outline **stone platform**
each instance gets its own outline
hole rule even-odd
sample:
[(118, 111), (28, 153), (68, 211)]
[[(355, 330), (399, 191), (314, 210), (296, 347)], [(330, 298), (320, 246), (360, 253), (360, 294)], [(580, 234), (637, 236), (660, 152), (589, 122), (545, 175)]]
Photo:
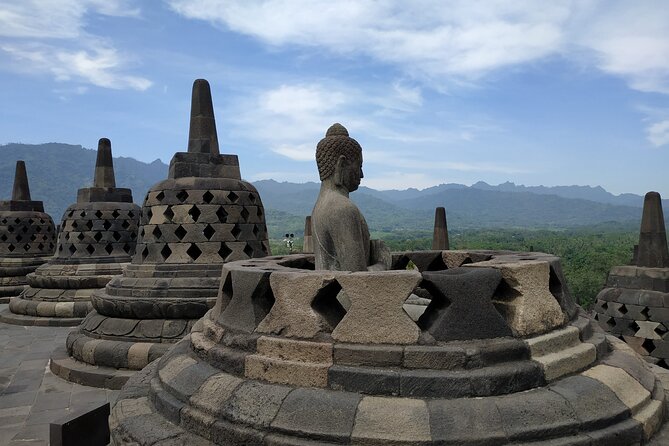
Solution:
[[(236, 445), (421, 444), (522, 445), (634, 445), (648, 442), (666, 421), (666, 389), (659, 377), (628, 345), (605, 333), (574, 304), (555, 257), (539, 253), (477, 252), (442, 252), (439, 260), (434, 252), (422, 254), (430, 265), (437, 261), (453, 267), (442, 271), (337, 272), (313, 270), (313, 257), (300, 255), (232, 262), (224, 265), (217, 305), (195, 325), (190, 335), (128, 381), (111, 413), (114, 444), (150, 445), (169, 440), (174, 443)], [(430, 303), (415, 323), (402, 308), (407, 298), (419, 285), (431, 295)], [(351, 302), (345, 311), (337, 297), (342, 291)], [(405, 253), (403, 257), (421, 260), (417, 254)]]

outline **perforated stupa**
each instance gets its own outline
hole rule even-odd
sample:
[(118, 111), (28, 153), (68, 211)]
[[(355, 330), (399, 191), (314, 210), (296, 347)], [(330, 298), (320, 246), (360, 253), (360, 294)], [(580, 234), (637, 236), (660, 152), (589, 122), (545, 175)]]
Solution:
[(132, 374), (163, 354), (174, 343), (190, 332), (193, 324), (215, 304), (220, 281), (221, 267), (226, 262), (269, 255), (269, 246), (263, 206), (255, 187), (241, 178), (237, 155), (219, 154), (212, 99), (208, 81), (199, 79), (193, 85), (188, 152), (177, 152), (170, 163), (168, 179), (153, 186), (147, 193), (142, 210), (141, 226), (136, 253), (123, 275), (115, 278), (104, 289), (92, 294), (93, 310), (77, 330), (67, 338), (67, 352), (58, 353), (52, 358), (51, 367), (54, 372), (69, 380), (95, 386), (117, 388)]

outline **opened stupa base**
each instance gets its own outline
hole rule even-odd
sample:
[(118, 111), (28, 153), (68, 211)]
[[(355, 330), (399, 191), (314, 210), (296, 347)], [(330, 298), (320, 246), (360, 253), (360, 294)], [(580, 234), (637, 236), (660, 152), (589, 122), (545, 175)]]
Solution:
[[(443, 251), (437, 263), (438, 251), (425, 254), (406, 253), (394, 256), (396, 267), (413, 255), (420, 272), (403, 269), (380, 272), (313, 271), (313, 257), (298, 255), (233, 262), (224, 265), (217, 305), (195, 325), (190, 335), (128, 381), (112, 411), (110, 420), (114, 444), (151, 445), (163, 442), (226, 445), (421, 444), (636, 445), (648, 442), (666, 421), (666, 390), (659, 376), (626, 344), (603, 333), (592, 319), (573, 305), (556, 257), (538, 253)], [(431, 301), (414, 323), (402, 306), (413, 291)], [(336, 298), (343, 291), (351, 305), (344, 310)], [(429, 271), (437, 265), (452, 265), (447, 270)], [(435, 258), (422, 263), (420, 256)]]

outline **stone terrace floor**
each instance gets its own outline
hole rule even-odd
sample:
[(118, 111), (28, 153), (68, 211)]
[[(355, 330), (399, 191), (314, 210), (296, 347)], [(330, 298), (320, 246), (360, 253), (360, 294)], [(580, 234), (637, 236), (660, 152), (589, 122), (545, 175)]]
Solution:
[[(70, 411), (77, 410), (98, 402), (113, 401), (119, 392), (78, 385), (70, 383), (52, 374), (48, 367), (49, 356), (55, 348), (64, 345), (67, 335), (73, 327), (25, 327), (0, 323), (0, 446), (17, 446), (48, 445), (49, 423), (65, 415)], [(0, 306), (0, 311), (8, 308), (6, 304)]]

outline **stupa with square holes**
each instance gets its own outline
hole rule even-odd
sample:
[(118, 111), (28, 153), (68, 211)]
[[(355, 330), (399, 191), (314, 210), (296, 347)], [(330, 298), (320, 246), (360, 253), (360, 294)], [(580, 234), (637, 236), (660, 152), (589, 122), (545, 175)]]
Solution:
[[(364, 217), (346, 201), (362, 175), (356, 152), (335, 152), (332, 158), (334, 181), (321, 190), (333, 213), (327, 226), (323, 224), (328, 215), (315, 208), (312, 214), (315, 255), (303, 254), (236, 261), (224, 265), (217, 303), (186, 336), (159, 359), (131, 378), (121, 391), (110, 416), (113, 444), (322, 445), (349, 444), (382, 445), (615, 445), (660, 444), (652, 438), (665, 425), (666, 390), (655, 371), (622, 341), (607, 335), (575, 303), (562, 274), (559, 258), (547, 254), (492, 251), (439, 251), (394, 254), (390, 270), (381, 270), (382, 247), (364, 234)], [(415, 323), (403, 309), (404, 301), (420, 286), (429, 294), (429, 304)], [(359, 265), (355, 272), (318, 266)], [(339, 241), (357, 250), (349, 260)], [(341, 221), (342, 209), (352, 222), (347, 226)], [(419, 269), (404, 268), (412, 257)], [(320, 248), (328, 259), (319, 261)], [(357, 234), (338, 233), (354, 228)], [(341, 127), (333, 134), (344, 137)]]
[(77, 326), (92, 309), (90, 298), (93, 291), (104, 287), (113, 277), (122, 273), (123, 267), (129, 263), (135, 251), (138, 232), (140, 209), (133, 201), (131, 189), (116, 187), (110, 139), (99, 139), (93, 186), (79, 189), (76, 202), (67, 208), (62, 218), (55, 256), (28, 276), (28, 287), (10, 303), (9, 310), (0, 314), (0, 320), (7, 323), (26, 325)]
[(43, 203), (31, 199), (26, 169), (24, 161), (17, 161), (11, 200), (0, 201), (0, 303), (8, 303), (10, 299), (19, 295), (27, 285), (27, 274), (34, 272), (36, 268), (46, 262), (53, 255), (56, 244), (56, 231), (52, 218), (44, 212)]
[(122, 275), (115, 278), (102, 290), (95, 292), (92, 297), (93, 310), (77, 330), (68, 336), (66, 348), (53, 354), (51, 371), (70, 381), (99, 387), (118, 388), (135, 372), (163, 354), (177, 341), (190, 332), (192, 327), (216, 302), (222, 265), (228, 261), (264, 257), (270, 253), (263, 206), (255, 187), (241, 178), (237, 155), (219, 154), (210, 85), (200, 78), (193, 85), (188, 152), (177, 152), (170, 163), (168, 179), (153, 186), (147, 193), (142, 210), (141, 226), (136, 253)]

